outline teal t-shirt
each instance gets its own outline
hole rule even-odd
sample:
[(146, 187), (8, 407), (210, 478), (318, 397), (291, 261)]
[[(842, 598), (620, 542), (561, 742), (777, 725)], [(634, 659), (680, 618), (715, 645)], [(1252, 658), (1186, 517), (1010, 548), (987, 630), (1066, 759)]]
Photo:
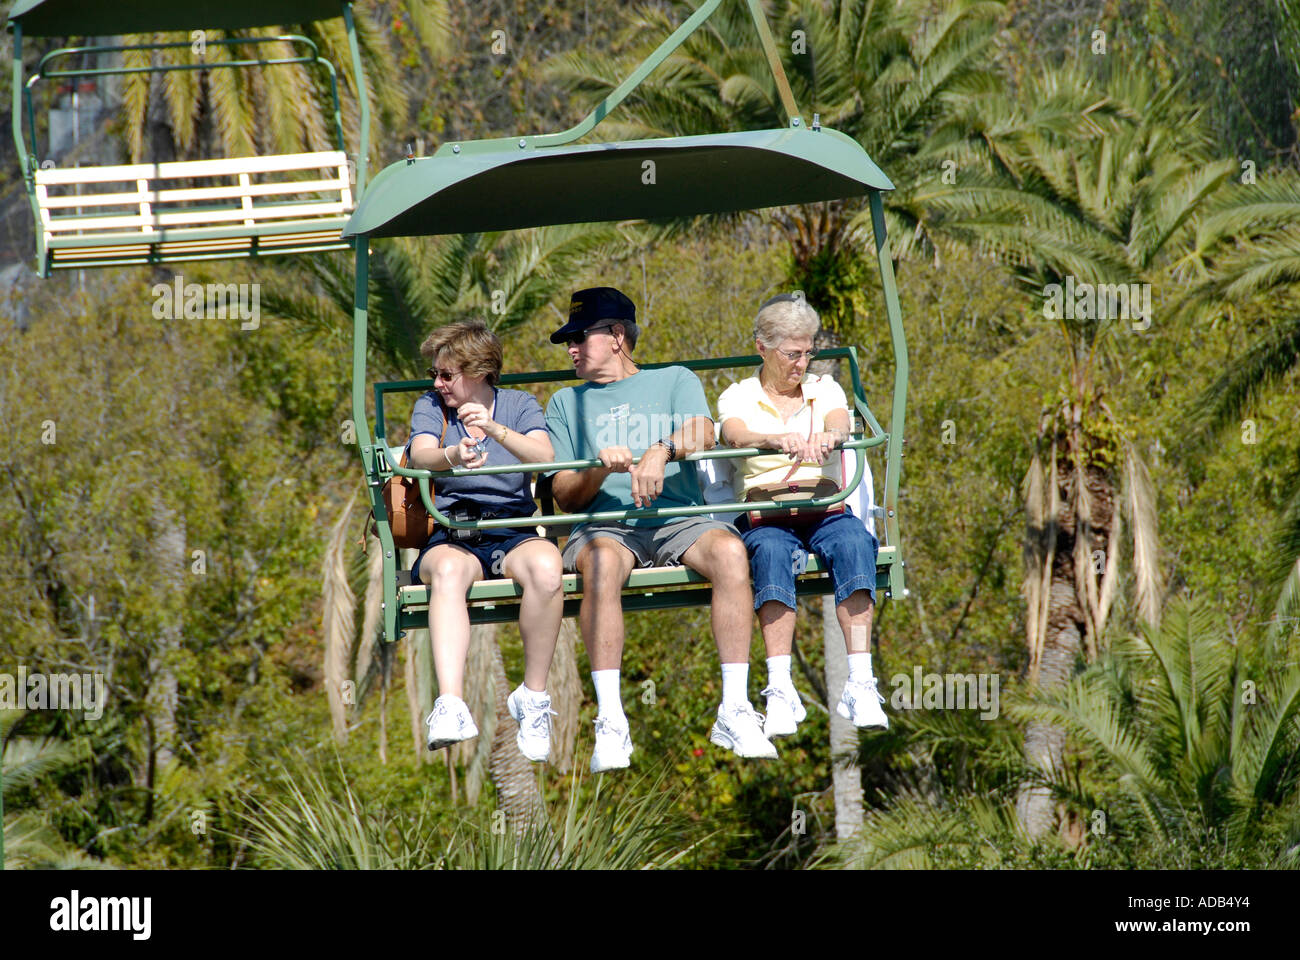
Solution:
[[(625, 445), (638, 457), (659, 439), (669, 437), (695, 416), (712, 419), (700, 380), (686, 367), (673, 366), (640, 371), (627, 378), (606, 384), (587, 383), (558, 391), (547, 404), (546, 424), (552, 440), (557, 461), (595, 459), (602, 448)], [(693, 506), (703, 502), (695, 464), (676, 461), (666, 465), (663, 493), (652, 502), (651, 507)], [(631, 476), (627, 473), (609, 474), (587, 511), (636, 509), (631, 494)], [(668, 520), (650, 518), (628, 519), (629, 525), (660, 525)]]

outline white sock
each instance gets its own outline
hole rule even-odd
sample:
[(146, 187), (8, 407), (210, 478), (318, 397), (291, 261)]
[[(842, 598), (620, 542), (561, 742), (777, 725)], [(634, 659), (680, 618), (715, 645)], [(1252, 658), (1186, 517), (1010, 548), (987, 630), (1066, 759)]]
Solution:
[(722, 672), (722, 704), (737, 706), (748, 703), (747, 684), (749, 664), (745, 663), (725, 663), (721, 664)]
[(849, 671), (848, 681), (858, 681), (865, 681), (871, 679), (873, 675), (871, 660), (871, 653), (852, 653), (847, 656)]
[(791, 689), (793, 685), (791, 674), (791, 655), (779, 655), (766, 658), (768, 686), (785, 690)]
[(594, 671), (591, 675), (595, 689), (598, 706), (598, 716), (619, 720), (625, 719), (620, 692), (620, 669), (607, 669)]
[(545, 689), (539, 691), (535, 691), (528, 687), (526, 683), (522, 683), (518, 689), (522, 691), (522, 695), (534, 703), (549, 699), (549, 696)]

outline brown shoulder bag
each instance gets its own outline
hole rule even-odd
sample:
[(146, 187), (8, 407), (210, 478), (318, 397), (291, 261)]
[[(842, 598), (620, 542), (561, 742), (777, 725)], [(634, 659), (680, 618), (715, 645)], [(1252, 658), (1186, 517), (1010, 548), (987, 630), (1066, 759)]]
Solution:
[[(385, 482), (382, 489), (382, 496), (388, 516), (394, 544), (398, 548), (423, 548), (438, 527), (437, 521), (429, 515), (421, 496), (417, 478), (395, 475)], [(397, 461), (399, 466), (407, 466), (408, 441)], [(441, 447), (446, 434), (448, 416), (444, 408), (444, 423), (442, 433), (438, 442)], [(434, 496), (434, 482), (430, 479), (430, 497)]]

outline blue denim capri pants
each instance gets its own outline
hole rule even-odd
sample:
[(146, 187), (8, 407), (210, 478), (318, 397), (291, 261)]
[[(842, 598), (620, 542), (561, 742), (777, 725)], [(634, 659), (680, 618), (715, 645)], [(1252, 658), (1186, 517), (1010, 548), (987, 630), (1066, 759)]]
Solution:
[(806, 569), (809, 553), (815, 553), (824, 565), (828, 566), (835, 586), (834, 600), (837, 605), (858, 589), (868, 591), (874, 604), (876, 600), (876, 578), (878, 540), (847, 507), (845, 512), (827, 515), (819, 524), (799, 527), (787, 527), (770, 524), (749, 527), (746, 515), (742, 514), (737, 525), (749, 555), (754, 589), (754, 606), (756, 611), (767, 601), (775, 600), (793, 609), (796, 605), (795, 577)]

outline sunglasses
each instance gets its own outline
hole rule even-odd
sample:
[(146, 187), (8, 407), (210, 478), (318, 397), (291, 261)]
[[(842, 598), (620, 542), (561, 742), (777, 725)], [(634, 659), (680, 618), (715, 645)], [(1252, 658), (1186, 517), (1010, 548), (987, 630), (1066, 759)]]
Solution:
[(567, 336), (566, 344), (583, 344), (588, 335), (600, 331), (609, 331), (612, 327), (611, 323), (588, 328), (585, 330), (575, 332)]
[(430, 377), (436, 381), (440, 379), (445, 383), (450, 383), (462, 375), (462, 371), (453, 372), (442, 370), (437, 370), (433, 368), (428, 368), (427, 372)]

